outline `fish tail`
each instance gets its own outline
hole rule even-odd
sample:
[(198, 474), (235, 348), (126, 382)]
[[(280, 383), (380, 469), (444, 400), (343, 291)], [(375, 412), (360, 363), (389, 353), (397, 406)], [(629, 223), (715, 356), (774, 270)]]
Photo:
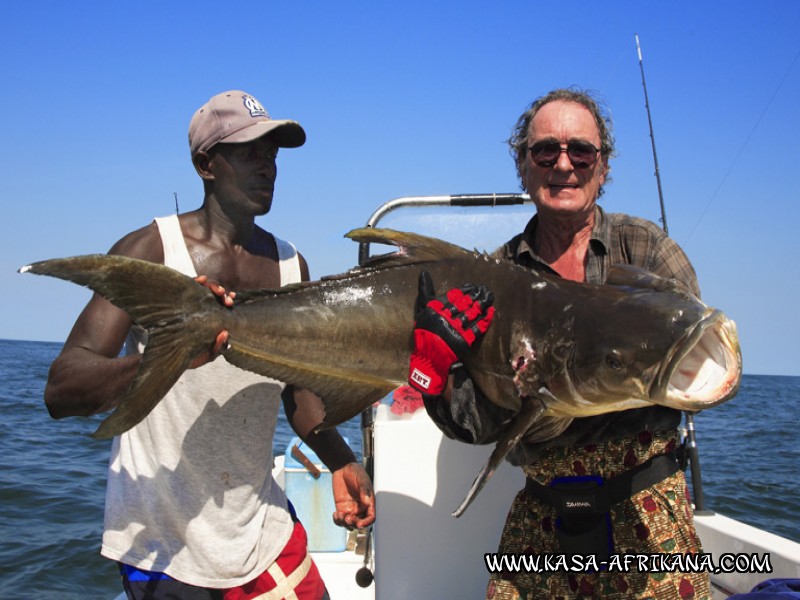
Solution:
[(163, 265), (116, 255), (88, 255), (39, 262), (23, 267), (20, 272), (52, 276), (88, 287), (126, 312), (132, 320), (147, 331), (148, 340), (136, 375), (113, 413), (103, 421), (92, 436), (96, 438), (109, 438), (123, 433), (144, 419), (190, 365), (191, 361), (205, 349), (210, 348), (218, 332), (223, 329), (227, 310), (221, 307), (210, 291), (189, 277)]

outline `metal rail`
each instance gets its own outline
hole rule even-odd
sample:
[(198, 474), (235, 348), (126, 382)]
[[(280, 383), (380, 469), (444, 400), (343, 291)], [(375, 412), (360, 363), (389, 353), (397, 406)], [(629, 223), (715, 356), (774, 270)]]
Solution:
[[(381, 219), (394, 210), (405, 207), (447, 206), (460, 207), (475, 207), (479, 206), (492, 207), (532, 204), (528, 194), (505, 193), (495, 194), (471, 194), (436, 196), (415, 196), (401, 197), (388, 201), (380, 206), (367, 220), (366, 227), (374, 228)], [(362, 462), (370, 478), (374, 480), (374, 417), (372, 407), (361, 412), (362, 452)], [(372, 548), (372, 526), (367, 533), (367, 540), (363, 565), (356, 574), (356, 582), (361, 587), (366, 587), (372, 583), (374, 576), (370, 568)], [(360, 242), (358, 252), (358, 264), (363, 265), (369, 258), (370, 242)]]
[[(373, 212), (367, 221), (366, 226), (372, 228), (389, 213), (397, 209), (405, 207), (446, 206), (463, 207), (474, 207), (478, 206), (491, 207), (510, 206), (528, 204), (533, 204), (528, 194), (506, 193), (494, 194), (473, 194), (417, 196), (400, 197), (386, 202)], [(372, 437), (373, 423), (373, 414), (371, 408), (361, 412), (362, 440), (362, 453), (365, 467), (371, 478), (373, 474), (373, 441)], [(359, 242), (358, 264), (363, 265), (369, 258), (370, 242)]]
[[(367, 220), (366, 226), (371, 228), (376, 226), (379, 221), (389, 213), (397, 209), (405, 207), (447, 206), (460, 207), (474, 207), (478, 206), (491, 207), (510, 206), (526, 204), (533, 204), (528, 194), (507, 193), (493, 194), (475, 194), (416, 196), (401, 197), (388, 201), (379, 207)], [(359, 242), (358, 264), (363, 265), (369, 257), (369, 242)]]

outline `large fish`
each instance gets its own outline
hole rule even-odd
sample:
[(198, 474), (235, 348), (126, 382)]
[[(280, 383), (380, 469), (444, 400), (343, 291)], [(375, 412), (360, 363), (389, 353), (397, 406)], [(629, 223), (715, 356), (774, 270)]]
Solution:
[(224, 308), (205, 286), (165, 266), (119, 256), (97, 255), (49, 260), (23, 267), (20, 271), (54, 276), (87, 286), (127, 312), (135, 322), (147, 330), (149, 338), (138, 373), (117, 409), (98, 427), (95, 437), (116, 436), (140, 422), (157, 404), (197, 354), (208, 348), (222, 328), (231, 334), (223, 357), (236, 366), (311, 390), (323, 398), (326, 413), (321, 428), (331, 427), (350, 419), (406, 381), (412, 342), (412, 316), (420, 270), (428, 270), (439, 293), (468, 282), (482, 284), (494, 291), (496, 316), (490, 330), (463, 361), (475, 384), (491, 402), (516, 412), (456, 515), (460, 515), (521, 436), (531, 441), (547, 440), (561, 433), (574, 418), (657, 404), (692, 411), (712, 407), (736, 395), (741, 376), (741, 358), (735, 324), (719, 311), (708, 307), (674, 282), (629, 267), (613, 269), (606, 286), (583, 284), (540, 273), (438, 240), (411, 233), (365, 228), (347, 233), (352, 240), (393, 245), (399, 249), (341, 275), (273, 290), (239, 291), (233, 309)]

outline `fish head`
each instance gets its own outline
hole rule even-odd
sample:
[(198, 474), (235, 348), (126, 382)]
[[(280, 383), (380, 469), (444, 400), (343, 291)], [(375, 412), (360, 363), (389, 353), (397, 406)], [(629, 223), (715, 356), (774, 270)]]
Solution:
[(734, 397), (738, 391), (742, 373), (742, 357), (735, 323), (722, 312), (706, 306), (701, 318), (686, 328), (682, 336), (678, 338), (655, 370), (649, 386), (650, 402), (681, 410), (695, 411), (713, 407)]
[(741, 377), (741, 355), (735, 324), (720, 311), (707, 306), (690, 294), (674, 289), (665, 290), (619, 289), (602, 297), (587, 295), (583, 302), (576, 302), (569, 307), (570, 316), (542, 337), (537, 349), (539, 379), (552, 397), (548, 403), (551, 413), (569, 416), (587, 416), (657, 404), (681, 410), (698, 411), (721, 403), (736, 395)]

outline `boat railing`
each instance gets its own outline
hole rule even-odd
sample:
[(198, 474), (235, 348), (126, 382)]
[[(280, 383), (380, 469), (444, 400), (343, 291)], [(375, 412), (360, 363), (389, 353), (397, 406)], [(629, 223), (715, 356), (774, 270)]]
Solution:
[[(392, 212), (401, 208), (420, 207), (501, 207), (516, 206), (533, 203), (528, 194), (516, 193), (485, 193), (477, 194), (436, 195), (398, 197), (384, 203), (375, 210), (366, 222), (366, 227), (375, 228), (382, 219)], [(366, 409), (361, 416), (362, 440), (362, 453), (364, 465), (370, 476), (373, 477), (373, 414), (371, 409)], [(370, 257), (370, 241), (359, 242), (358, 255), (358, 264), (363, 265)]]

